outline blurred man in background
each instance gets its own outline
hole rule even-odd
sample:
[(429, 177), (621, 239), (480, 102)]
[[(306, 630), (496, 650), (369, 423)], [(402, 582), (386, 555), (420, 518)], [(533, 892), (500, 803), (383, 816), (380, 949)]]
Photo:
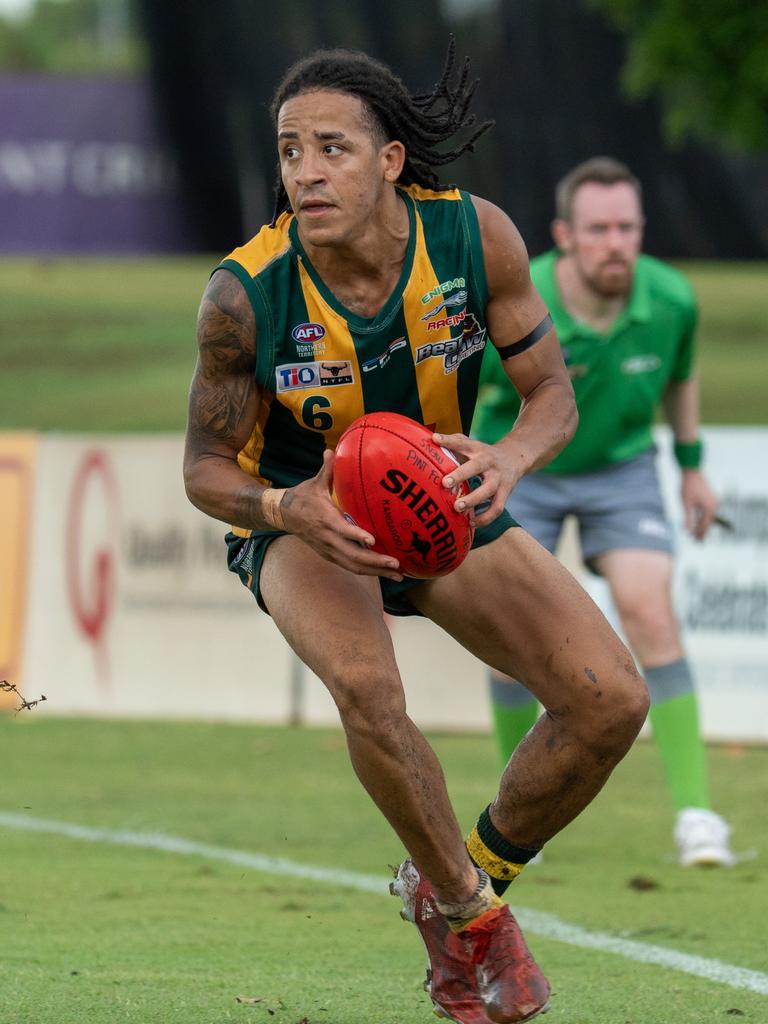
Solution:
[[(672, 531), (664, 513), (656, 471), (652, 426), (660, 403), (673, 430), (675, 455), (681, 471), (681, 492), (686, 528), (701, 541), (713, 522), (718, 502), (701, 470), (702, 444), (699, 436), (698, 387), (694, 369), (694, 337), (698, 312), (692, 290), (679, 272), (641, 253), (644, 222), (641, 185), (626, 166), (611, 158), (597, 157), (578, 165), (557, 184), (553, 236), (557, 248), (531, 261), (532, 277), (552, 315), (575, 391), (580, 420), (575, 437), (549, 465), (519, 481), (507, 500), (508, 511), (547, 549), (554, 552), (567, 514), (577, 517), (582, 555), (589, 568), (606, 579), (626, 637), (644, 673), (651, 698), (650, 721), (677, 816), (674, 832), (681, 865), (733, 865), (727, 823), (710, 809), (707, 772), (692, 673), (682, 645), (672, 601)], [(538, 701), (522, 684), (491, 670), (490, 687), (495, 730), (505, 763), (538, 717)], [(491, 346), (485, 353), (481, 399), (473, 426), (476, 437), (491, 444), (511, 429), (521, 404)]]

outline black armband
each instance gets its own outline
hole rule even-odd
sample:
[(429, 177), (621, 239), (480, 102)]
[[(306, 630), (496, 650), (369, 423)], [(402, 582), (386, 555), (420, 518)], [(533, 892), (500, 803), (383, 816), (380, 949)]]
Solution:
[(504, 360), (521, 353), (531, 347), (538, 341), (553, 327), (553, 323), (551, 315), (547, 314), (543, 320), (526, 336), (514, 343), (497, 349), (500, 358)]

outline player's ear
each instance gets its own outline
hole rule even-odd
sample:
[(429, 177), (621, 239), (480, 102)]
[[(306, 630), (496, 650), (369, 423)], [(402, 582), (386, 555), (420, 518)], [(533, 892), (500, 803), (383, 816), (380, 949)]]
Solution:
[(571, 247), (571, 230), (568, 222), (559, 218), (555, 218), (551, 223), (551, 233), (556, 246), (562, 252), (568, 252)]
[(383, 175), (385, 181), (394, 184), (399, 178), (403, 168), (405, 160), (405, 148), (401, 142), (395, 140), (386, 143), (381, 147), (380, 154), (380, 158), (382, 163)]

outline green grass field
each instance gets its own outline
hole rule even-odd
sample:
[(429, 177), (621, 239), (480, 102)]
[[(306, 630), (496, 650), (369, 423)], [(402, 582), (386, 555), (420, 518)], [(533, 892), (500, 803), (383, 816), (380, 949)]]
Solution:
[[(218, 725), (56, 720), (32, 711), (0, 719), (4, 772), (0, 819), (2, 857), (0, 1019), (5, 1024), (302, 1024), (416, 1024), (434, 1019), (422, 988), (423, 954), (415, 929), (398, 919), (398, 903), (385, 892), (389, 864), (397, 864), (403, 850), (355, 780), (340, 731)], [(705, 1024), (737, 1018), (758, 1024), (768, 1021), (768, 956), (765, 943), (768, 829), (764, 808), (768, 750), (717, 747), (710, 750), (715, 803), (732, 820), (736, 851), (757, 850), (759, 855), (727, 871), (682, 870), (672, 861), (671, 814), (653, 746), (639, 742), (589, 809), (547, 848), (544, 865), (528, 869), (508, 894), (518, 913), (544, 912), (577, 929), (575, 943), (548, 937), (540, 927), (528, 928), (528, 941), (553, 983), (554, 998), (546, 1024)], [(439, 735), (431, 738), (442, 761), (462, 826), (468, 828), (495, 789), (495, 757), (489, 738)], [(722, 962), (725, 982), (586, 946), (595, 932), (668, 951)], [(285, 859), (296, 865), (360, 872), (381, 879), (380, 891), (355, 891), (347, 883), (310, 880), (222, 860), (221, 848)], [(31, 823), (50, 820), (105, 830), (89, 839), (8, 827), (8, 813)], [(188, 854), (148, 849), (160, 833), (217, 848)]]
[[(56, 720), (33, 711), (0, 718), (4, 779), (0, 808), (2, 967), (0, 974), (0, 1024), (415, 1024), (433, 1019), (423, 989), (423, 952), (415, 929), (399, 921), (397, 902), (387, 895), (387, 870), (404, 852), (351, 773), (341, 732), (220, 725)], [(739, 1018), (758, 1024), (768, 1022), (768, 958), (765, 941), (768, 829), (764, 807), (768, 749), (711, 748), (714, 804), (734, 826), (734, 849), (759, 853), (726, 872), (683, 871), (673, 862), (672, 813), (653, 746), (639, 742), (594, 804), (547, 848), (544, 866), (529, 869), (509, 893), (535, 952), (553, 983), (554, 999), (546, 1024), (705, 1024)], [(0, 261), (0, 429), (103, 431), (182, 430), (195, 351), (194, 316), (214, 258), (141, 260)], [(704, 423), (765, 423), (768, 335), (765, 265), (696, 265), (685, 267), (701, 299), (700, 359)], [(495, 756), (488, 737), (433, 736), (463, 828), (468, 829), (496, 788)], [(309, 878), (312, 867), (362, 874), (329, 882)], [(160, 834), (208, 847), (161, 849)], [(675, 953), (698, 959), (708, 979), (691, 972), (692, 959), (669, 967)], [(664, 965), (639, 959), (649, 947), (660, 948)], [(259, 866), (258, 855), (290, 862), (286, 863)], [(65, 835), (66, 824), (96, 831)], [(370, 876), (381, 880), (375, 892), (364, 888)], [(628, 939), (625, 955), (607, 950)]]
[[(0, 429), (119, 431), (181, 430), (185, 423), (187, 391), (195, 359), (195, 317), (201, 295), (216, 257), (191, 259), (109, 260), (0, 260), (0, 365)], [(766, 423), (765, 381), (768, 377), (768, 306), (765, 264), (694, 264), (685, 267), (701, 302), (700, 363), (703, 423)]]

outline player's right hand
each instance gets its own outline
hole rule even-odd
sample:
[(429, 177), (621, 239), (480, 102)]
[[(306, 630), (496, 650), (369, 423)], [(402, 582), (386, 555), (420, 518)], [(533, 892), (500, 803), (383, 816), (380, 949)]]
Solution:
[(332, 499), (334, 453), (326, 448), (323, 457), (323, 464), (317, 476), (287, 489), (280, 507), (286, 530), (298, 536), (324, 558), (358, 575), (381, 576), (398, 582), (403, 579), (397, 559), (370, 550), (376, 540), (369, 532), (351, 523), (343, 514)]

